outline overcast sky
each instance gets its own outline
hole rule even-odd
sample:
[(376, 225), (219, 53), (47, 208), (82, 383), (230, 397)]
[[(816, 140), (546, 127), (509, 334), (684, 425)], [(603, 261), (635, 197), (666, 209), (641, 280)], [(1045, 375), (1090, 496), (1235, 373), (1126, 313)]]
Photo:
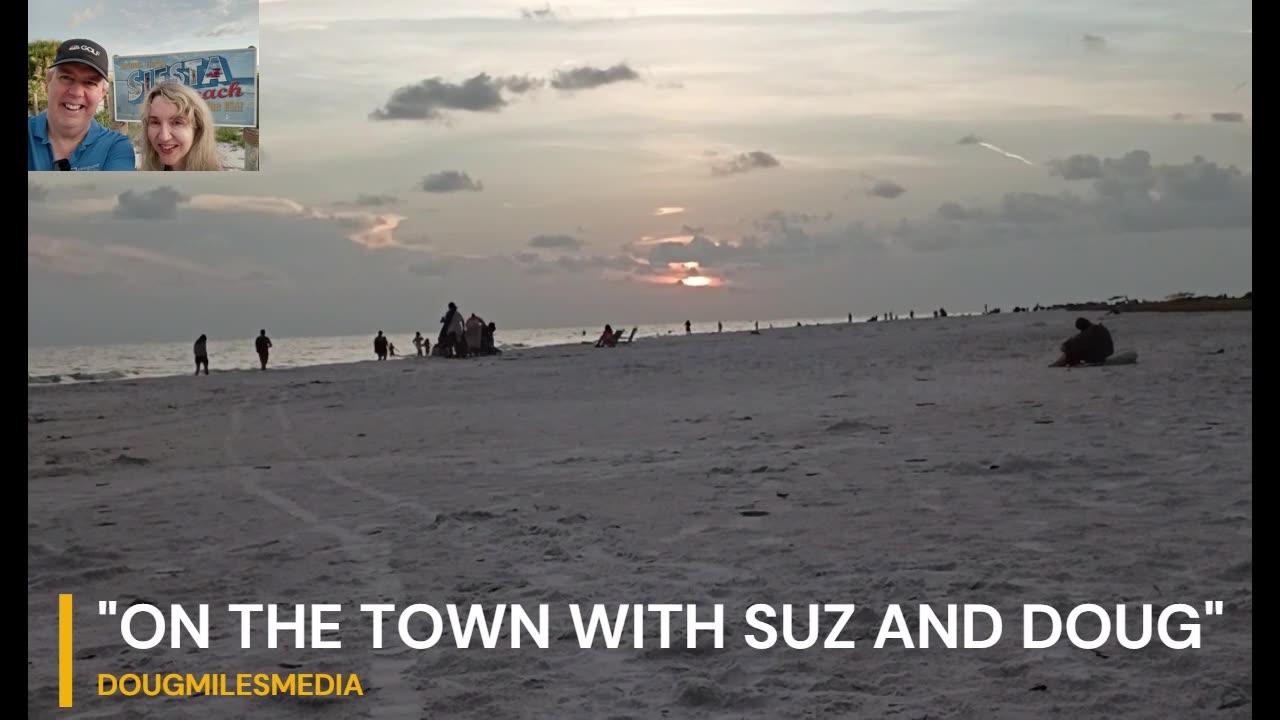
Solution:
[[(378, 327), (431, 331), (448, 300), (508, 328), (699, 321), (982, 308), (1191, 291), (1217, 293), (1252, 289), (1252, 20), (1250, 2), (991, 0), (881, 3), (852, 0), (656, 0), (642, 5), (596, 0), (568, 5), (404, 0), (275, 0), (261, 4), (262, 172), (207, 175), (29, 175), (29, 344), (246, 336), (268, 326), (275, 335), (362, 334)], [(66, 16), (99, 5), (52, 3)]]

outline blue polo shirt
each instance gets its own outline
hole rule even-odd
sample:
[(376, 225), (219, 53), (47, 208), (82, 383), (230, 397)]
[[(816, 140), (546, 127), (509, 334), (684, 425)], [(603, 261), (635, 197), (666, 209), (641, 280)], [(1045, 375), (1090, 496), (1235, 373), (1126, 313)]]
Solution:
[[(106, 128), (93, 120), (85, 137), (69, 158), (72, 171), (136, 171), (136, 158), (133, 144), (126, 134)], [(51, 171), (55, 169), (53, 148), (48, 136), (46, 111), (34, 116), (29, 116), (28, 171)]]

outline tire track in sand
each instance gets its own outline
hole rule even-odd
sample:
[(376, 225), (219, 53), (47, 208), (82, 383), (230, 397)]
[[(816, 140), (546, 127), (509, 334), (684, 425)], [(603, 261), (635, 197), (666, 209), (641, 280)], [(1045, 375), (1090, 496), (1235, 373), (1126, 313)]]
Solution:
[[(390, 602), (399, 607), (405, 602), (403, 586), (390, 565), (390, 548), (307, 510), (289, 498), (262, 485), (252, 473), (244, 472), (236, 445), (243, 425), (243, 411), (251, 401), (244, 401), (231, 411), (224, 447), (229, 472), (237, 474), (241, 487), (247, 494), (262, 499), (287, 515), (317, 531), (328, 534), (339, 541), (343, 552), (365, 570), (364, 582), (357, 583), (363, 602)], [(413, 666), (414, 658), (407, 646), (394, 646), (398, 637), (393, 613), (392, 619), (383, 621), (384, 650), (368, 649), (372, 656), (369, 673), (369, 687), (365, 690), (375, 689), (369, 709), (370, 718), (395, 718), (418, 717), (423, 713), (423, 703), (404, 676)], [(307, 459), (287, 434), (290, 428), (282, 407), (278, 406), (277, 416), (285, 433), (284, 443), (298, 459), (320, 468), (328, 479), (346, 487), (360, 488), (323, 463)], [(388, 633), (388, 622), (392, 625)]]

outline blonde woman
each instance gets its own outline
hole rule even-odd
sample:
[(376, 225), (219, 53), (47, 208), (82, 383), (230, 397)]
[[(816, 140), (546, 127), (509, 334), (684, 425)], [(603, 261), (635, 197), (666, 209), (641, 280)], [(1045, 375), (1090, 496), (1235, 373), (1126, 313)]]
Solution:
[(141, 170), (188, 171), (220, 171), (224, 169), (218, 154), (212, 114), (205, 100), (191, 88), (179, 81), (169, 80), (158, 84), (149, 92), (143, 104), (141, 116), (146, 134), (141, 166)]

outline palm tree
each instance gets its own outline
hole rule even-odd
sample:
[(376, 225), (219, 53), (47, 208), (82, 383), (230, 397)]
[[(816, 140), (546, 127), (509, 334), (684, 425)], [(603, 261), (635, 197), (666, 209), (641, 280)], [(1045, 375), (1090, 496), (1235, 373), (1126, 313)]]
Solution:
[(38, 40), (29, 42), (28, 47), (29, 75), (29, 97), (33, 115), (38, 114), (47, 103), (46, 90), (47, 73), (54, 60), (61, 41), (57, 40)]

